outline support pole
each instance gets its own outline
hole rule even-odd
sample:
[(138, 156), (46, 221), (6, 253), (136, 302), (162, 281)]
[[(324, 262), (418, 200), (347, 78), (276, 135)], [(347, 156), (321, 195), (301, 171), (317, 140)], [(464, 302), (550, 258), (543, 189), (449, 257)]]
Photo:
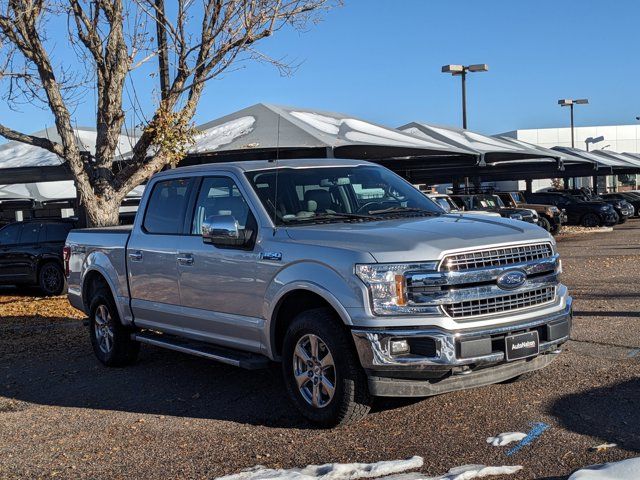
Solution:
[(598, 193), (598, 177), (597, 175), (593, 175), (592, 178), (592, 189), (593, 193), (597, 195)]
[(564, 189), (569, 189), (569, 178), (567, 177), (563, 177), (563, 185)]
[(525, 179), (525, 191), (528, 193), (532, 193), (532, 179)]

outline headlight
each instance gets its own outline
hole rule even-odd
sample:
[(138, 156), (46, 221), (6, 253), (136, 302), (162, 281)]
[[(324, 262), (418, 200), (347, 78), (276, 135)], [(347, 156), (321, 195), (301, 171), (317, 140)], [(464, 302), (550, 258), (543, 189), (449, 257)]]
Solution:
[(355, 266), (355, 273), (368, 288), (374, 313), (378, 315), (384, 315), (420, 313), (426, 309), (433, 310), (431, 308), (409, 305), (407, 300), (406, 283), (406, 273), (410, 271), (419, 272), (432, 272), (436, 271), (439, 261), (430, 262), (393, 264), (359, 264)]
[(517, 213), (511, 213), (513, 214), (509, 214), (509, 218), (517, 220), (522, 220), (523, 218), (521, 214)]

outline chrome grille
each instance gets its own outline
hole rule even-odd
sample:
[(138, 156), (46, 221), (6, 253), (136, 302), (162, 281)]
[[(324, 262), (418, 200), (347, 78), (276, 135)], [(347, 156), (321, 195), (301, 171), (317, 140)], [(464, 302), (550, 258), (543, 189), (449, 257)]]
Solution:
[(529, 291), (502, 296), (484, 299), (466, 301), (443, 305), (444, 311), (452, 318), (470, 317), (491, 314), (496, 314), (509, 311), (537, 306), (546, 303), (551, 302), (555, 297), (555, 287), (551, 286)]
[(441, 263), (440, 270), (451, 271), (456, 271), (494, 267), (527, 262), (547, 258), (552, 256), (553, 252), (550, 244), (546, 243), (499, 248), (472, 252), (449, 255), (445, 257)]

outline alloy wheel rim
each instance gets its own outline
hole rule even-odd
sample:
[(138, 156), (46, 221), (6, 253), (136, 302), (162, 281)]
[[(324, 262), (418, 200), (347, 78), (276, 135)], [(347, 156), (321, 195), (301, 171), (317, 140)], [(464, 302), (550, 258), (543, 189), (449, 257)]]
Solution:
[(98, 305), (94, 318), (94, 329), (96, 340), (101, 351), (108, 354), (113, 347), (113, 337), (112, 318), (106, 306), (104, 305)]
[(60, 276), (58, 271), (54, 266), (49, 266), (45, 268), (43, 273), (44, 279), (44, 285), (48, 292), (54, 292), (58, 290), (60, 281)]
[(296, 344), (293, 355), (293, 372), (299, 392), (305, 401), (314, 408), (323, 408), (330, 404), (335, 394), (336, 376), (336, 369), (333, 357), (326, 343), (319, 336), (308, 334), (301, 337)]

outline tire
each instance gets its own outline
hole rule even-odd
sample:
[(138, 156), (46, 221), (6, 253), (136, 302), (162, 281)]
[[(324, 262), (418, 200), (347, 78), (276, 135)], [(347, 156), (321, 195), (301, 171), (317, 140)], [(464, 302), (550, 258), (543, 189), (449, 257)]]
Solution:
[[(369, 393), (366, 375), (359, 362), (353, 345), (350, 341), (343, 326), (330, 309), (320, 308), (303, 312), (294, 319), (286, 332), (283, 344), (282, 367), (285, 385), (291, 401), (304, 417), (310, 421), (323, 427), (343, 426), (357, 421), (365, 417), (371, 408), (372, 398)], [(302, 380), (299, 388), (296, 378), (295, 371)], [(312, 345), (315, 341), (317, 346), (312, 351)], [(333, 386), (333, 396), (330, 389), (327, 385)], [(309, 368), (314, 362), (316, 367)]]
[(537, 224), (548, 232), (552, 232), (553, 229), (550, 221), (546, 218), (542, 216), (540, 216)]
[(62, 294), (66, 288), (66, 280), (62, 268), (58, 263), (49, 261), (43, 264), (40, 268), (38, 274), (38, 285), (40, 289), (45, 296), (57, 296)]
[(587, 213), (582, 217), (581, 221), (581, 225), (584, 227), (588, 228), (592, 228), (601, 226), (602, 221), (598, 215), (594, 213)]
[(627, 221), (628, 217), (620, 216), (619, 215), (619, 219), (617, 223), (618, 224), (623, 224)]
[(136, 361), (139, 352), (140, 344), (130, 338), (134, 329), (122, 325), (113, 299), (109, 291), (100, 287), (94, 294), (90, 305), (89, 334), (94, 353), (100, 362), (109, 367), (121, 367), (132, 364)]

